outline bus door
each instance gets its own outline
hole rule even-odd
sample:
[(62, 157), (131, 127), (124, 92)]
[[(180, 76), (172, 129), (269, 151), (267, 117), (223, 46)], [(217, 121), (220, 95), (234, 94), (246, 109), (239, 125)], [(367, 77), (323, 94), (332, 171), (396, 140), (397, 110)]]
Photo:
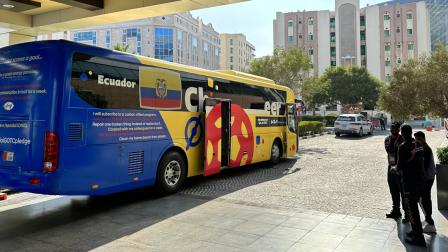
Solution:
[(213, 99), (207, 98), (205, 102), (206, 117), (205, 122), (205, 144), (204, 150), (205, 154), (204, 175), (207, 176), (218, 173), (223, 169), (229, 167), (230, 163), (231, 139), (231, 100)]
[(286, 143), (287, 147), (286, 150), (287, 157), (294, 157), (298, 151), (298, 123), (297, 108), (296, 104), (287, 104), (287, 124)]

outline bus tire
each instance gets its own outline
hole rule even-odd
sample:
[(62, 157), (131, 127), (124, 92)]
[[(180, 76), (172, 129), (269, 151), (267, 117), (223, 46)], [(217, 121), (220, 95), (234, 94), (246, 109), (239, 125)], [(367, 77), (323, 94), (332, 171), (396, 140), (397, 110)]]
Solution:
[(271, 149), (271, 155), (270, 162), (273, 164), (278, 164), (282, 155), (282, 145), (280, 140), (279, 139), (275, 139), (273, 143)]
[(176, 151), (170, 151), (164, 155), (159, 163), (157, 173), (157, 187), (160, 192), (164, 195), (172, 194), (177, 192), (181, 187), (185, 181), (187, 174), (187, 167), (186, 162), (182, 155)]

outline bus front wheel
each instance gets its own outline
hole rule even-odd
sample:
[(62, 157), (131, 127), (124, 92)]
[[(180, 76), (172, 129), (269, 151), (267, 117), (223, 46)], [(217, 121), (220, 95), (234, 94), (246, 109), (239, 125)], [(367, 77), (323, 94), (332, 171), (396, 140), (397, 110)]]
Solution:
[(175, 151), (171, 151), (164, 155), (160, 162), (158, 167), (157, 180), (157, 186), (159, 190), (162, 194), (171, 194), (177, 192), (183, 184), (186, 178), (187, 172), (186, 163), (184, 159), (181, 154)]

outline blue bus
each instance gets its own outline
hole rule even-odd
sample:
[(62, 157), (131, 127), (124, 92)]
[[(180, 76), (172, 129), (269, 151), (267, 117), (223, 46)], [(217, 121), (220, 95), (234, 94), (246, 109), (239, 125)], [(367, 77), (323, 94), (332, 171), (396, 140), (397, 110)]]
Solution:
[(0, 162), (0, 188), (46, 194), (73, 195), (102, 195), (154, 185), (166, 193), (177, 192), (187, 177), (216, 174), (222, 170), (270, 160), (276, 163), (282, 157), (291, 157), (297, 153), (297, 125), (296, 106), (293, 92), (288, 88), (276, 85), (270, 80), (260, 77), (232, 71), (211, 71), (62, 40), (24, 43), (0, 49), (0, 150), (2, 158)]

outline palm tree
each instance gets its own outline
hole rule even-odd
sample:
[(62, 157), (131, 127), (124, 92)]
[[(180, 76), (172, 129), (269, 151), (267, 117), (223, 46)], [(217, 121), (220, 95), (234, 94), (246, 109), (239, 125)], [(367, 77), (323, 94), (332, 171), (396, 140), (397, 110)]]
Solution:
[(118, 43), (114, 46), (114, 50), (123, 52), (127, 52), (129, 48), (129, 45), (127, 44), (123, 45), (119, 43)]

